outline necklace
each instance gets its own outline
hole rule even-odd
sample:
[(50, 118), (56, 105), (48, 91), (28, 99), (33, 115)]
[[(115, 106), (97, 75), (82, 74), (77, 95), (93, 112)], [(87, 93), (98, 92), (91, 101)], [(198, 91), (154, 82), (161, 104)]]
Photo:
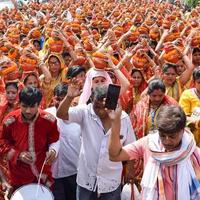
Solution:
[(161, 105), (160, 103), (160, 105), (156, 107), (150, 106), (150, 113), (152, 124), (152, 128), (154, 131), (155, 127), (155, 120), (156, 114)]

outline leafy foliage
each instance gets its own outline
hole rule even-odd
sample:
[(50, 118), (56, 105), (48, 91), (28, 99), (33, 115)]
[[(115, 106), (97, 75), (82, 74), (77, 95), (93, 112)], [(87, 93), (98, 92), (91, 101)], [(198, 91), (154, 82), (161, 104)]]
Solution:
[(184, 0), (184, 4), (191, 8), (193, 8), (199, 5), (200, 5), (200, 0)]

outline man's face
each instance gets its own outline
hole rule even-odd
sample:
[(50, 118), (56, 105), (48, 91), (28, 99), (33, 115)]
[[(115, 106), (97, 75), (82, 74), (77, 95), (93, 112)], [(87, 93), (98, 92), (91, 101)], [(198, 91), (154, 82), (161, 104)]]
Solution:
[(104, 119), (108, 117), (108, 114), (105, 108), (103, 101), (98, 100), (94, 99), (93, 102), (93, 107), (94, 111), (96, 114), (100, 119)]
[(92, 79), (92, 87), (93, 89), (98, 86), (105, 85), (106, 81), (106, 78), (101, 76), (97, 77), (96, 77)]
[(163, 133), (159, 132), (159, 136), (162, 143), (166, 151), (173, 151), (175, 150), (180, 146), (184, 131), (185, 130), (182, 130), (176, 133), (167, 134), (169, 133)]
[(22, 102), (20, 103), (21, 111), (22, 115), (24, 119), (30, 121), (34, 119), (38, 111), (38, 107), (39, 107), (38, 103), (35, 104), (31, 106), (27, 105)]

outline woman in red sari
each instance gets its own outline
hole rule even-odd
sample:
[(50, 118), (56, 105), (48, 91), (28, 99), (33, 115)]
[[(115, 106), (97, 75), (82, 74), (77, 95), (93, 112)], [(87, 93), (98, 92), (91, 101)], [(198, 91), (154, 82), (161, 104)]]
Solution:
[(18, 86), (16, 82), (7, 82), (5, 85), (5, 101), (3, 101), (0, 105), (0, 134), (2, 130), (2, 122), (5, 116), (10, 112), (18, 108)]
[(178, 103), (172, 98), (166, 95), (165, 94), (166, 88), (162, 80), (158, 79), (153, 79), (151, 82), (150, 80), (147, 91), (147, 96), (143, 97), (137, 104), (135, 109), (131, 114), (131, 118), (132, 122), (136, 135), (138, 139), (143, 137), (148, 134), (153, 132), (157, 128), (156, 123), (156, 119), (160, 109), (162, 106), (170, 104), (171, 105), (178, 105)]
[[(0, 107), (0, 134), (2, 134), (2, 122), (5, 116), (10, 112), (18, 108), (18, 86), (16, 82), (9, 82), (5, 84), (5, 101), (1, 102)], [(0, 157), (0, 179), (1, 183), (0, 188), (0, 200), (4, 200), (4, 192), (2, 186), (2, 184), (6, 184), (7, 181), (9, 184), (9, 176), (7, 168), (7, 162), (5, 158), (6, 157)]]
[(128, 114), (134, 110), (135, 109), (135, 105), (139, 102), (142, 92), (146, 89), (147, 85), (148, 85), (143, 75), (141, 70), (134, 68), (131, 72), (131, 78), (130, 83), (131, 83), (128, 90), (123, 95), (120, 100), (121, 104), (123, 108)]

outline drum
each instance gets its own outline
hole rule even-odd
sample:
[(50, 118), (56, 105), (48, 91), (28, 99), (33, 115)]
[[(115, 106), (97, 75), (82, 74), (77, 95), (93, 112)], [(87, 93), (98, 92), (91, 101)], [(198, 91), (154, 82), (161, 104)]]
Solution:
[(53, 200), (54, 198), (52, 193), (46, 186), (39, 184), (41, 185), (35, 184), (29, 184), (21, 187), (16, 190), (11, 197), (11, 199), (9, 200)]

